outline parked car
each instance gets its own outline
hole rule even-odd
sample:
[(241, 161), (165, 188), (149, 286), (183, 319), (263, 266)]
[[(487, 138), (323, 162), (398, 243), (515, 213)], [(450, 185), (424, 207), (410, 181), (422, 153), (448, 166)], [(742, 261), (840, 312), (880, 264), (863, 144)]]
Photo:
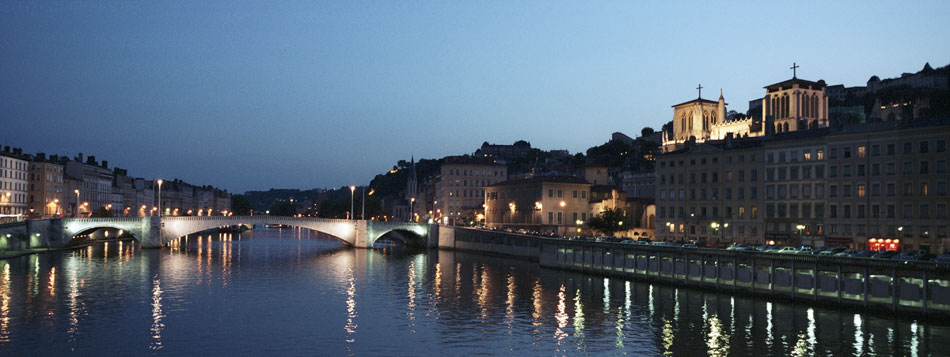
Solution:
[(875, 254), (875, 252), (867, 250), (860, 250), (855, 253), (851, 255), (851, 257), (862, 258), (868, 258), (873, 257), (871, 256)]
[(798, 249), (794, 247), (786, 246), (777, 251), (777, 253), (784, 254), (799, 254), (799, 249)]
[(938, 263), (946, 264), (950, 264), (950, 253), (944, 253), (936, 256), (935, 258), (931, 259), (931, 261)]
[(896, 251), (892, 251), (884, 250), (885, 251), (880, 251), (876, 253), (875, 253), (871, 256), (872, 258), (883, 259), (892, 259), (897, 253)]
[(892, 259), (898, 260), (911, 261), (926, 261), (934, 258), (926, 252), (921, 250), (916, 250), (914, 251), (908, 251), (902, 252), (894, 256)]
[(845, 248), (841, 247), (834, 247), (832, 248), (826, 248), (819, 252), (818, 251), (818, 255), (823, 255), (827, 256), (831, 255), (835, 255), (841, 252), (846, 250)]
[(814, 254), (815, 252), (815, 250), (811, 247), (807, 246), (803, 246), (798, 250), (797, 254), (809, 254), (807, 255)]
[(859, 251), (852, 249), (843, 249), (837, 253), (833, 254), (833, 256), (844, 257), (849, 257), (853, 255)]

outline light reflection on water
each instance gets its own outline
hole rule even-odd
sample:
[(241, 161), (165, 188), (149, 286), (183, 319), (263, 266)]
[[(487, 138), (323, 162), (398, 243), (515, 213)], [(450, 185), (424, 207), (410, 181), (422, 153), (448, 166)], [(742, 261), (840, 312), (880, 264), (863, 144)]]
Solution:
[(108, 242), (72, 251), (16, 258), (0, 262), (0, 356), (16, 352), (102, 354), (188, 354), (211, 353), (272, 354), (467, 355), (471, 354), (658, 355), (934, 355), (950, 349), (950, 328), (944, 324), (833, 310), (824, 307), (794, 304), (538, 268), (536, 263), (450, 251), (356, 250), (341, 247), (338, 241), (299, 228), (194, 236), (173, 241), (167, 249), (143, 250), (135, 242)]

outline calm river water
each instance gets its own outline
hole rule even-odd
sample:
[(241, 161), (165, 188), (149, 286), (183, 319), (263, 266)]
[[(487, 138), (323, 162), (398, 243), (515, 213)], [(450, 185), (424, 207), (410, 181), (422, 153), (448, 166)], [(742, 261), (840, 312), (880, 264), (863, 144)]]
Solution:
[(812, 306), (542, 269), (532, 262), (449, 251), (403, 251), (397, 248), (365, 250), (343, 248), (337, 240), (320, 237), (308, 230), (272, 229), (233, 234), (194, 236), (169, 249), (143, 250), (133, 242), (102, 243), (78, 250), (0, 260), (0, 355), (27, 355), (75, 353), (87, 355), (137, 354), (370, 355), (665, 355), (688, 356), (717, 355), (945, 355), (950, 353), (950, 325), (818, 306)]

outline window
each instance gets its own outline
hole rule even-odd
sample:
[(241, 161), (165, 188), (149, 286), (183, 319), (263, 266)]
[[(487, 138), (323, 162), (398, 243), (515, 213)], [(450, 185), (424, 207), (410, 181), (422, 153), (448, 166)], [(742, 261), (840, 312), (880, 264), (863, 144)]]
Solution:
[(936, 143), (936, 152), (946, 152), (946, 140), (937, 140)]
[(572, 190), (572, 198), (578, 198), (578, 190)]
[(913, 170), (913, 167), (912, 162), (906, 161), (903, 164), (903, 169), (902, 174), (907, 175), (911, 175)]
[(919, 194), (922, 196), (927, 196), (929, 193), (929, 188), (928, 183), (924, 182), (920, 184), (920, 189)]
[(920, 161), (919, 168), (919, 173), (922, 174), (929, 174), (929, 161), (923, 160), (925, 161)]
[(829, 206), (829, 217), (832, 218), (837, 218), (838, 214), (837, 213), (837, 205), (833, 204), (832, 204), (830, 205)]
[(837, 159), (837, 148), (831, 148), (829, 151), (829, 155), (830, 159)]
[(887, 144), (887, 155), (892, 156), (890, 155), (895, 155), (896, 151), (896, 145), (894, 144)]
[(834, 178), (837, 177), (837, 166), (830, 166), (829, 169), (828, 177), (830, 178)]
[(923, 141), (919, 143), (919, 153), (928, 153), (929, 151), (929, 142), (927, 141)]
[(837, 185), (830, 185), (829, 188), (829, 197), (837, 197)]
[(851, 196), (852, 186), (849, 184), (844, 184), (842, 187), (843, 198), (844, 197), (849, 197)]
[(901, 216), (905, 219), (909, 219), (913, 218), (913, 216), (912, 205), (908, 204), (904, 204), (906, 205), (903, 205), (903, 213), (902, 211), (903, 216)]
[(880, 164), (874, 163), (876, 164), (872, 164), (872, 168), (871, 173), (872, 176), (880, 176), (881, 174), (881, 169)]
[(851, 206), (846, 204), (846, 205), (843, 206), (843, 218), (851, 218)]
[(881, 152), (880, 151), (880, 145), (876, 145), (876, 144), (871, 146), (871, 155), (874, 156), (880, 156)]
[(903, 144), (903, 154), (907, 155), (912, 154), (912, 143), (908, 142)]
[(887, 218), (896, 218), (896, 209), (895, 205), (891, 204), (890, 203), (887, 207), (887, 214), (886, 212)]
[(858, 146), (857, 149), (857, 157), (860, 158), (864, 158), (866, 155), (866, 150), (865, 146)]
[(905, 183), (904, 186), (904, 196), (908, 196), (912, 195), (912, 183)]
[(946, 173), (947, 169), (947, 164), (946, 160), (937, 160), (935, 166), (935, 172), (938, 173)]
[(856, 187), (858, 187), (858, 197), (865, 197), (866, 195), (866, 188), (864, 184), (860, 184)]
[(851, 157), (851, 148), (849, 147), (844, 147), (843, 150), (843, 158), (845, 158), (846, 159)]

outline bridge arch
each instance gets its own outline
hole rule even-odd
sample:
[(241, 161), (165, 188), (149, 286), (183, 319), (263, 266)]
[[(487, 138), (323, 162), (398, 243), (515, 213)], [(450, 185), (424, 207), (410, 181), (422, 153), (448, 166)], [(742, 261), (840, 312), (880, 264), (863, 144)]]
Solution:
[(148, 217), (142, 218), (134, 218), (71, 218), (63, 220), (63, 235), (64, 239), (67, 244), (73, 240), (78, 235), (99, 229), (108, 228), (120, 230), (128, 234), (141, 243), (147, 243), (151, 229), (151, 222)]
[(308, 229), (324, 233), (340, 240), (349, 245), (354, 245), (353, 237), (356, 230), (356, 221), (348, 220), (309, 218), (295, 218), (263, 215), (257, 216), (226, 217), (222, 216), (188, 217), (163, 217), (161, 231), (163, 244), (180, 237), (219, 227), (236, 225), (265, 224), (278, 224)]

